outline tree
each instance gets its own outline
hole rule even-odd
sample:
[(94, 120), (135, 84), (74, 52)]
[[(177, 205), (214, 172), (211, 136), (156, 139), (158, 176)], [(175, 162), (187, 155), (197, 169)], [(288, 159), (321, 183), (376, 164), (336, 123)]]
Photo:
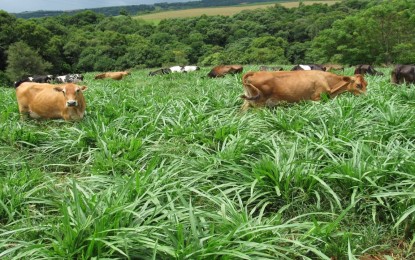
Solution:
[(0, 10), (0, 70), (4, 70), (6, 67), (6, 50), (8, 49), (9, 45), (16, 41), (17, 37), (17, 33), (14, 29), (16, 24), (16, 19), (15, 17), (8, 14), (7, 12)]
[[(400, 0), (395, 0), (391, 1), (385, 1), (373, 6), (368, 9), (347, 17), (345, 19), (334, 22), (332, 28), (321, 31), (313, 40), (312, 47), (307, 55), (316, 59), (316, 63), (319, 60), (339, 62), (345, 64), (374, 63), (395, 63), (401, 61), (409, 62), (413, 52), (415, 28), (413, 26), (415, 18), (413, 14), (415, 10), (415, 5), (412, 1)], [(406, 54), (399, 53), (404, 50)]]
[(30, 75), (41, 74), (46, 74), (52, 65), (48, 62), (44, 61), (42, 57), (38, 53), (32, 49), (25, 43), (20, 41), (15, 43), (10, 46), (7, 52), (8, 55), (7, 62), (8, 65), (6, 70), (8, 75), (11, 79), (19, 79), (26, 76)]

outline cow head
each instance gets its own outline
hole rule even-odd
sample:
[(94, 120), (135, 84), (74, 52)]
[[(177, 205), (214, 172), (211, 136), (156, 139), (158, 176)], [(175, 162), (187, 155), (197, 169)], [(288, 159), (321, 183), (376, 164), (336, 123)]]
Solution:
[(364, 78), (363, 75), (357, 74), (351, 77), (347, 76), (343, 76), (343, 81), (338, 84), (335, 86), (333, 88), (330, 92), (330, 94), (332, 97), (347, 91), (352, 93), (355, 95), (365, 94), (367, 90), (366, 87), (367, 87), (367, 83)]
[(367, 83), (363, 76), (364, 75), (357, 74), (351, 77), (344, 77), (346, 78), (350, 78), (349, 84), (348, 87), (348, 91), (351, 92), (356, 95), (365, 94), (367, 90)]
[(88, 89), (87, 88), (86, 86), (80, 86), (73, 84), (65, 84), (67, 85), (63, 85), (54, 87), (54, 91), (62, 92), (66, 100), (66, 107), (77, 107), (79, 103), (78, 101), (81, 96), (83, 95), (82, 92)]

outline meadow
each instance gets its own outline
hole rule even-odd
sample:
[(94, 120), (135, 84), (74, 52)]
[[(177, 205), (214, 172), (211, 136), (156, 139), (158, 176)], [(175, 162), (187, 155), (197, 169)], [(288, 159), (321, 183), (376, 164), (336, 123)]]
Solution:
[[(158, 22), (163, 19), (186, 18), (193, 17), (197, 17), (203, 15), (211, 16), (214, 15), (218, 15), (231, 16), (241, 12), (245, 10), (253, 10), (263, 8), (272, 7), (278, 4), (287, 8), (293, 8), (299, 6), (299, 2), (292, 1), (290, 2), (281, 2), (254, 4), (249, 4), (230, 6), (223, 7), (201, 8), (196, 8), (181, 10), (163, 11), (155, 13), (134, 16), (134, 18), (142, 19), (147, 21)], [(303, 1), (303, 5), (322, 4), (326, 4), (331, 5), (340, 2), (333, 0), (323, 0), (319, 1)]]
[[(85, 73), (87, 116), (80, 122), (20, 120), (13, 87), (0, 86), (0, 238), (0, 259), (309, 259), (377, 259), (370, 256), (388, 259), (413, 259), (415, 196), (415, 86), (395, 86), (390, 83), (390, 68), (379, 68), (387, 76), (366, 76), (368, 83), (368, 95), (356, 96), (346, 93), (335, 98), (240, 112), (242, 88), (241, 74), (215, 79), (204, 78), (210, 68), (203, 68), (196, 72), (148, 77), (149, 70), (137, 70), (121, 81), (93, 80), (95, 73)], [(245, 66), (244, 71), (257, 70), (258, 66)], [(344, 74), (353, 75), (353, 68), (347, 68)]]

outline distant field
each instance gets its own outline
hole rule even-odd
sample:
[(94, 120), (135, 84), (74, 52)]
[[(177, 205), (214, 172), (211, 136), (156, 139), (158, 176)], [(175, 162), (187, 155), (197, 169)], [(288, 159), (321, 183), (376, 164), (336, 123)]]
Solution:
[[(214, 15), (221, 15), (230, 16), (238, 13), (244, 10), (252, 10), (261, 8), (272, 7), (277, 3), (269, 3), (267, 4), (246, 5), (236, 6), (221, 7), (207, 8), (199, 8), (183, 10), (168, 11), (137, 16), (135, 17), (142, 19), (150, 21), (158, 21), (163, 19), (178, 18), (195, 17), (200, 16), (204, 14), (209, 16)], [(339, 1), (328, 0), (326, 1), (308, 1), (304, 2), (305, 5), (309, 5), (317, 3), (327, 4), (331, 5)], [(290, 8), (297, 7), (299, 6), (299, 2), (286, 2), (284, 3), (279, 3), (283, 6)]]

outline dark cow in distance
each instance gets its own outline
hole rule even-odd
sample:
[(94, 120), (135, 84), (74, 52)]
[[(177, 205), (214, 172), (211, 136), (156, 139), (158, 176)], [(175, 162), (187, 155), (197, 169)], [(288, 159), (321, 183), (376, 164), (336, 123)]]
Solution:
[(261, 71), (283, 71), (283, 68), (279, 66), (260, 66), (259, 69)]
[(261, 107), (265, 106), (272, 107), (284, 102), (292, 103), (307, 100), (311, 100), (316, 101), (320, 100), (323, 93), (327, 93), (331, 98), (343, 93), (348, 92), (358, 95), (366, 92), (367, 83), (362, 75), (346, 76), (339, 75), (328, 72), (311, 70), (311, 71), (298, 70), (300, 71), (293, 71), (271, 72), (266, 71), (250, 72), (246, 73), (242, 79), (244, 90), (244, 94), (239, 96), (245, 100), (241, 108), (243, 111), (251, 107)]
[(148, 76), (149, 75), (150, 76), (154, 76), (158, 75), (169, 74), (173, 72), (169, 69), (171, 68), (163, 68), (153, 71), (149, 72)]
[(15, 89), (16, 88), (22, 83), (25, 82), (48, 83), (50, 83), (52, 82), (54, 78), (53, 75), (32, 75), (34, 76), (29, 76), (22, 79), (18, 81), (14, 82)]
[(223, 77), (227, 74), (231, 74), (242, 73), (243, 69), (243, 66), (239, 65), (221, 65), (213, 67), (207, 76), (211, 78)]
[(391, 82), (394, 84), (406, 84), (415, 83), (415, 65), (396, 65), (394, 69), (391, 74)]
[(372, 75), (376, 75), (383, 76), (384, 74), (382, 72), (376, 71), (372, 65), (362, 64), (358, 65), (357, 65), (355, 69), (354, 74), (359, 74), (363, 75), (367, 74)]
[(291, 69), (291, 71), (304, 70), (313, 70), (326, 71), (326, 69), (323, 65), (315, 64), (309, 64), (305, 65), (301, 64), (299, 64), (295, 66)]

